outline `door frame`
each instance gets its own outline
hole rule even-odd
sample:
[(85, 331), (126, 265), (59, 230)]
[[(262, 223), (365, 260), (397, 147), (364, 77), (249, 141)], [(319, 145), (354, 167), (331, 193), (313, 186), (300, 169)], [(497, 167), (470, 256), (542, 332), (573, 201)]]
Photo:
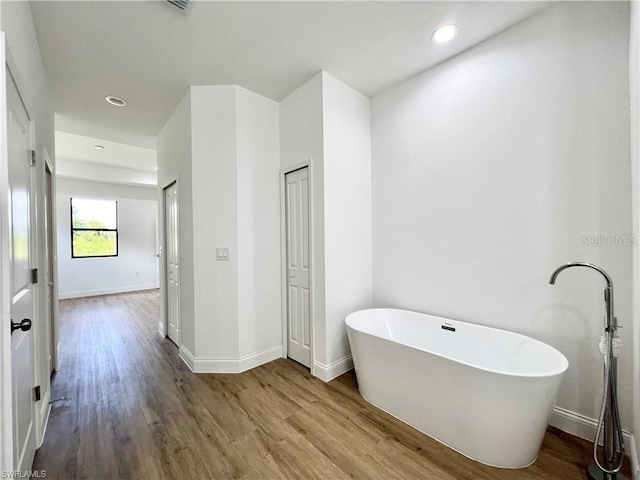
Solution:
[[(45, 193), (45, 196), (51, 195), (46, 205), (50, 208), (50, 212), (44, 212), (50, 217), (51, 239), (48, 238), (48, 232), (44, 232), (47, 236), (45, 241), (50, 244), (48, 246), (48, 251), (51, 257), (45, 259), (46, 267), (49, 272), (53, 284), (51, 294), (51, 325), (48, 326), (50, 330), (51, 350), (52, 362), (54, 371), (58, 371), (59, 367), (59, 350), (60, 346), (58, 318), (58, 293), (57, 270), (57, 241), (56, 228), (57, 222), (55, 205), (56, 201), (55, 174), (55, 169), (50, 157), (46, 148), (43, 148)], [(49, 174), (51, 183), (50, 190), (47, 184), (49, 180)], [(49, 286), (45, 285), (45, 289)]]
[[(159, 242), (161, 250), (159, 258), (160, 282), (161, 303), (160, 301), (161, 311), (161, 319), (159, 323), (159, 333), (163, 338), (168, 336), (167, 292), (167, 276), (165, 256), (166, 256), (166, 232), (165, 217), (166, 213), (165, 196), (165, 190), (175, 184), (178, 186), (178, 192), (180, 192), (180, 185), (177, 175), (176, 177), (164, 183), (159, 190), (160, 199), (159, 204), (160, 212), (158, 222), (160, 233), (160, 237)], [(182, 349), (181, 337), (182, 329), (181, 327), (178, 332), (178, 348)], [(179, 267), (182, 265), (181, 250), (179, 246), (178, 251)], [(180, 200), (178, 200), (178, 225), (180, 221)], [(179, 268), (179, 284), (182, 285), (181, 275), (182, 269)], [(178, 199), (180, 199), (180, 193), (178, 193)], [(180, 245), (180, 237), (177, 244)]]
[[(37, 156), (37, 162), (32, 173), (32, 183), (34, 203), (32, 213), (34, 234), (32, 240), (35, 246), (35, 261), (32, 261), (32, 268), (37, 268), (39, 278), (35, 285), (36, 299), (34, 317), (37, 323), (34, 333), (34, 384), (41, 386), (41, 399), (35, 405), (36, 450), (43, 444), (51, 408), (51, 374), (49, 355), (55, 371), (58, 364), (57, 295), (56, 267), (55, 208), (54, 168), (46, 147), (41, 147), (41, 154)], [(51, 209), (50, 227), (52, 231), (50, 243), (46, 226), (47, 206)], [(51, 298), (47, 301), (49, 270), (52, 280)], [(51, 194), (49, 199), (48, 185), (48, 171), (51, 176)], [(48, 368), (42, 369), (45, 361)], [(31, 147), (35, 151), (35, 144)]]
[(314, 234), (314, 204), (313, 160), (310, 156), (308, 159), (280, 170), (280, 216), (281, 238), (281, 300), (282, 322), (282, 358), (287, 358), (288, 351), (288, 325), (287, 302), (287, 240), (286, 217), (286, 175), (306, 167), (308, 171), (309, 195), (308, 203), (309, 207), (309, 238), (310, 268), (309, 283), (310, 305), (309, 319), (310, 325), (311, 360), (310, 371), (312, 375), (316, 377), (315, 346), (315, 299), (314, 276), (315, 269)]

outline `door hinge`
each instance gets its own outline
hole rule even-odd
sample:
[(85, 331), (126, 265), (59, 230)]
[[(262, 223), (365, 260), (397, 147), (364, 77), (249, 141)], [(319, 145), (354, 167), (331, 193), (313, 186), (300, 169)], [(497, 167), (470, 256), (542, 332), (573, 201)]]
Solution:
[(30, 166), (35, 166), (36, 164), (36, 152), (35, 150), (31, 150), (30, 155)]
[(34, 284), (38, 283), (38, 269), (32, 269), (31, 272), (31, 283)]
[(41, 386), (38, 386), (34, 387), (34, 397), (36, 402), (41, 400)]

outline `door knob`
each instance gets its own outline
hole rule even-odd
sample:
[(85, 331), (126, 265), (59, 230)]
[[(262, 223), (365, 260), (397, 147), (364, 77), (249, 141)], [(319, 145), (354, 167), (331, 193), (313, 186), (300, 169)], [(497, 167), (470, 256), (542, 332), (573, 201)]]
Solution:
[(290, 273), (290, 277), (293, 278), (295, 277), (295, 273)]
[(11, 321), (11, 333), (12, 333), (16, 330), (28, 331), (30, 330), (32, 325), (32, 321), (30, 319), (26, 318), (19, 323), (18, 323)]

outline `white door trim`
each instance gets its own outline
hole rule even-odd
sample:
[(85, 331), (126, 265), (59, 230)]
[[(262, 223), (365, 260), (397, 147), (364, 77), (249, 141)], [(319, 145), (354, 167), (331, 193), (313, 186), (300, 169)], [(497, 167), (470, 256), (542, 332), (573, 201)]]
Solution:
[[(39, 359), (35, 367), (36, 385), (40, 385), (42, 398), (36, 405), (36, 445), (39, 449), (43, 442), (51, 410), (51, 374), (58, 369), (58, 344), (56, 279), (55, 275), (56, 267), (55, 211), (54, 168), (50, 157), (46, 148), (42, 147), (36, 168), (36, 220), (35, 225), (38, 242), (38, 251), (37, 266), (40, 276), (37, 286), (41, 299), (38, 306), (40, 313), (39, 332), (35, 339), (35, 357)], [(43, 370), (43, 357), (47, 367)]]
[[(43, 154), (45, 165), (45, 182), (46, 182), (47, 171), (51, 174), (51, 207), (50, 218), (52, 229), (53, 227), (50, 249), (52, 259), (44, 259), (47, 263), (47, 269), (49, 264), (51, 265), (51, 271), (50, 273), (53, 284), (52, 293), (52, 313), (51, 311), (52, 323), (51, 328), (53, 336), (52, 343), (52, 356), (54, 371), (58, 371), (59, 363), (59, 351), (60, 347), (58, 317), (58, 301), (59, 297), (57, 275), (57, 242), (56, 227), (57, 223), (55, 203), (56, 197), (56, 174), (55, 169), (48, 152), (46, 148), (43, 148)], [(47, 187), (45, 184), (45, 191)]]
[(315, 270), (314, 237), (314, 192), (313, 171), (312, 167), (313, 163), (313, 159), (311, 157), (306, 160), (294, 165), (286, 167), (280, 170), (280, 215), (281, 237), (281, 300), (282, 322), (282, 357), (287, 358), (288, 327), (287, 320), (287, 259), (286, 240), (287, 236), (286, 227), (286, 183), (285, 178), (287, 174), (306, 167), (308, 168), (309, 196), (309, 242), (311, 274), (309, 279), (310, 301), (310, 324), (311, 362), (310, 371), (312, 375), (316, 376), (315, 357), (315, 318), (314, 314), (315, 308), (314, 274)]

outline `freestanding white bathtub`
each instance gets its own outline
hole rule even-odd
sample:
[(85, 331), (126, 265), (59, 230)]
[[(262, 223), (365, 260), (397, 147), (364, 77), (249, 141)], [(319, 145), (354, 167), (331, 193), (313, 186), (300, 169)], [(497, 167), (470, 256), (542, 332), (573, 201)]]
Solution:
[(346, 317), (347, 330), (360, 392), (367, 401), (424, 433), (470, 458), (488, 465), (503, 468), (520, 468), (528, 466), (536, 460), (563, 375), (569, 364), (564, 355), (547, 344), (522, 335), (501, 330), (414, 312), (392, 309), (371, 309), (355, 312)]

